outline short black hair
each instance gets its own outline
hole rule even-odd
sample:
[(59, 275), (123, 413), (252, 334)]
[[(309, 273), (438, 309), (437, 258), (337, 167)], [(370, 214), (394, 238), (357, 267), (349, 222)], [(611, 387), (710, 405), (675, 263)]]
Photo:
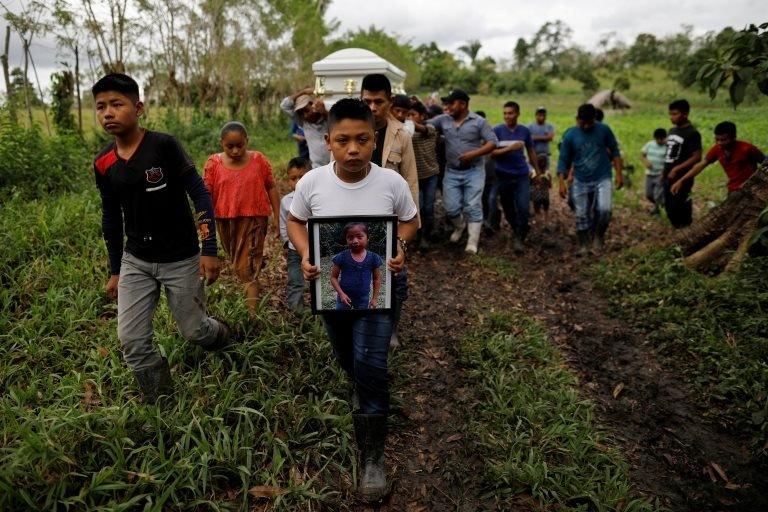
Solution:
[(728, 121), (723, 121), (715, 126), (714, 131), (714, 135), (730, 135), (735, 138), (736, 136), (736, 127), (735, 123)]
[(601, 108), (597, 107), (595, 107), (595, 120), (599, 122), (602, 122), (605, 116), (604, 112)]
[(298, 156), (292, 158), (288, 163), (287, 168), (288, 170), (296, 168), (297, 169), (302, 169), (309, 168), (310, 166), (309, 160), (303, 157)]
[(389, 96), (391, 96), (392, 90), (390, 81), (384, 74), (369, 74), (363, 78), (361, 86), (361, 91), (377, 92), (384, 91)]
[(503, 108), (514, 108), (519, 114), (520, 112), (520, 106), (517, 102), (513, 101), (507, 101), (503, 106)]
[(358, 98), (343, 98), (333, 104), (328, 115), (328, 129), (330, 133), (333, 126), (344, 119), (349, 119), (360, 120), (368, 122), (374, 128), (374, 117), (369, 107)]
[(94, 98), (99, 94), (105, 92), (116, 92), (124, 95), (131, 99), (134, 103), (139, 101), (140, 95), (138, 83), (131, 77), (122, 73), (112, 73), (104, 76), (95, 83), (91, 89)]
[(359, 226), (361, 226), (366, 235), (369, 235), (369, 228), (367, 224), (363, 222), (351, 222), (349, 223), (348, 223), (343, 227), (342, 232), (345, 239), (347, 237), (348, 231), (354, 227)]
[(229, 121), (223, 125), (220, 131), (220, 138), (222, 139), (230, 132), (235, 131), (241, 134), (247, 138), (248, 136), (247, 130), (243, 124), (237, 121)]
[(485, 119), (486, 117), (486, 112), (482, 110), (478, 110), (474, 113), (481, 117)]
[(411, 98), (403, 94), (398, 94), (393, 97), (393, 107), (397, 107), (406, 109), (410, 109), (412, 104)]
[(684, 99), (679, 99), (672, 101), (669, 105), (668, 110), (676, 110), (682, 113), (688, 114), (690, 111), (690, 105), (688, 101)]
[(654, 139), (666, 138), (667, 136), (667, 131), (663, 128), (656, 128), (658, 129), (654, 130), (653, 135)]
[(593, 104), (586, 103), (579, 106), (577, 112), (577, 119), (587, 122), (591, 122), (595, 121), (596, 117), (596, 109)]
[(424, 116), (428, 116), (428, 111), (424, 104), (420, 101), (413, 101), (411, 104), (410, 109), (415, 111)]

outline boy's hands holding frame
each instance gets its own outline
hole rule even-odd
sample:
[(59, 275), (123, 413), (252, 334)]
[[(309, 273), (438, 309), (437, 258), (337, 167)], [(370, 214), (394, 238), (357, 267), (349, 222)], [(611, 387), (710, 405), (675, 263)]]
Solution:
[[(307, 281), (311, 281), (320, 277), (320, 269), (318, 265), (312, 265), (310, 262), (310, 251), (308, 233), (306, 227), (306, 222), (298, 219), (289, 213), (286, 226), (289, 238), (300, 255), (302, 259), (301, 267), (303, 276)], [(418, 215), (411, 220), (398, 222), (397, 237), (406, 242), (412, 240), (415, 235), (418, 228)], [(397, 244), (397, 254), (387, 262), (388, 269), (394, 273), (398, 273), (403, 270), (405, 263), (405, 252), (400, 244)]]

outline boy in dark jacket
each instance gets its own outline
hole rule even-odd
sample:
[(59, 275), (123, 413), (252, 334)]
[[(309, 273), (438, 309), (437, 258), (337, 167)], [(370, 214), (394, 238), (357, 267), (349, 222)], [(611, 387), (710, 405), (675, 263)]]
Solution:
[[(95, 180), (102, 199), (102, 229), (109, 257), (110, 275), (106, 288), (107, 295), (118, 300), (118, 334), (125, 359), (135, 376), (146, 402), (154, 403), (159, 396), (172, 393), (169, 363), (154, 348), (152, 320), (162, 285), (165, 289), (169, 307), (184, 337), (208, 350), (218, 349), (228, 343), (229, 331), (225, 325), (207, 316), (204, 305), (203, 283), (212, 284), (218, 277), (219, 269), (211, 198), (193, 163), (173, 136), (145, 129), (138, 124), (144, 107), (139, 98), (138, 84), (129, 76), (122, 74), (109, 74), (100, 79), (92, 88), (98, 121), (114, 139), (97, 156), (94, 163)], [(189, 210), (188, 197), (194, 202), (196, 216)], [(202, 256), (199, 248), (198, 229), (203, 240)]]

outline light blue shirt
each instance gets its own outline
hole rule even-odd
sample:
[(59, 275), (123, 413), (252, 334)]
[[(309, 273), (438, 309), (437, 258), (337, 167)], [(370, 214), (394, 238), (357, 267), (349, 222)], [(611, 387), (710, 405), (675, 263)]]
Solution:
[(498, 140), (487, 120), (470, 111), (468, 115), (460, 125), (456, 126), (454, 118), (447, 114), (442, 114), (426, 122), (434, 126), (445, 138), (447, 166), (453, 169), (462, 170), (483, 165), (483, 157), (479, 157), (473, 160), (469, 166), (462, 167), (459, 161), (459, 156), (467, 152), (478, 149), (487, 142), (491, 142), (496, 145)]

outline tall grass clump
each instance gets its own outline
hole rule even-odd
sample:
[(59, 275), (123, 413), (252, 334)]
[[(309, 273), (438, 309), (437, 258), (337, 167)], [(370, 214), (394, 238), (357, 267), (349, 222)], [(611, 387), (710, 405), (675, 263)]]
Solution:
[(486, 466), (483, 476), (486, 496), (499, 500), (503, 508), (518, 509), (520, 496), (529, 496), (544, 509), (554, 504), (565, 510), (598, 510), (649, 511), (657, 508), (640, 499), (634, 499), (628, 476), (628, 466), (595, 421), (593, 403), (579, 396), (576, 377), (565, 366), (554, 345), (549, 341), (545, 330), (533, 320), (520, 314), (491, 314), (462, 340), (460, 351), (463, 362), (469, 366), (471, 377), (477, 380), (481, 398), (468, 422)]
[(0, 222), (0, 400), (0, 510), (130, 510), (225, 509), (248, 510), (257, 503), (259, 492), (249, 493), (253, 487), (270, 489), (273, 510), (316, 510), (321, 506), (336, 507), (352, 479), (355, 465), (351, 443), (351, 423), (343, 382), (318, 322), (311, 319), (288, 319), (285, 314), (271, 309), (266, 301), (256, 320), (250, 320), (241, 300), (239, 287), (225, 278), (207, 290), (210, 313), (227, 319), (244, 337), (230, 351), (209, 354), (187, 344), (179, 335), (164, 301), (155, 316), (155, 337), (161, 352), (169, 359), (177, 393), (165, 406), (146, 406), (138, 398), (132, 376), (121, 357), (115, 323), (115, 304), (106, 300), (103, 291), (108, 272), (105, 248), (99, 232), (100, 211), (97, 193), (90, 191), (33, 202), (14, 197), (5, 204)]
[(676, 249), (631, 250), (618, 258), (602, 262), (594, 272), (595, 281), (614, 306), (613, 311), (622, 311), (627, 321), (640, 327), (677, 370), (685, 374), (710, 407), (710, 413), (718, 418), (727, 428), (743, 430), (752, 436), (756, 449), (761, 449), (768, 426), (768, 309), (768, 257), (749, 258), (737, 273), (711, 277), (686, 268)]
[(43, 134), (39, 124), (28, 127), (12, 123), (4, 110), (0, 109), (0, 193), (4, 198), (15, 194), (26, 199), (42, 198), (48, 195), (79, 190), (88, 179), (92, 179), (90, 168), (92, 150), (76, 135), (72, 133), (57, 134), (49, 137)]

